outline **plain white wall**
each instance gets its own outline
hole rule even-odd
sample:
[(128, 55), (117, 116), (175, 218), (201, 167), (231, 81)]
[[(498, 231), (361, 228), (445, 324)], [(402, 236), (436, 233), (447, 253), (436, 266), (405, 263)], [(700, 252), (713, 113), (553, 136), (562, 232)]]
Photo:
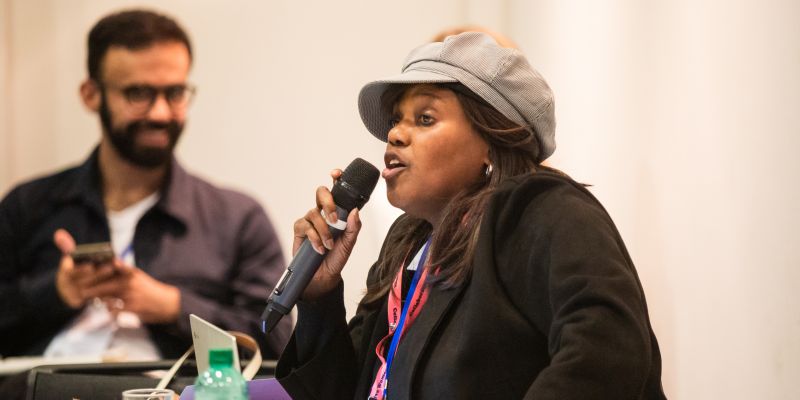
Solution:
[[(475, 22), (510, 35), (555, 89), (558, 149), (550, 162), (591, 187), (615, 220), (636, 264), (649, 301), (652, 322), (663, 350), (665, 390), (671, 399), (800, 399), (800, 387), (790, 382), (800, 375), (800, 259), (795, 229), (800, 223), (800, 162), (794, 153), (800, 148), (800, 3), (792, 1), (694, 1), (466, 0), (386, 2), (194, 1), (0, 0), (0, 94), (0, 192), (5, 192), (15, 183), (83, 159), (99, 136), (98, 118), (82, 109), (77, 96), (78, 83), (85, 77), (85, 36), (92, 24), (102, 15), (123, 6), (150, 5), (176, 16), (191, 34), (196, 51), (192, 80), (200, 87), (178, 155), (188, 167), (209, 179), (250, 193), (266, 205), (289, 255), (292, 222), (313, 205), (313, 189), (328, 182), (327, 172), (359, 155), (380, 166), (383, 146), (362, 127), (355, 104), (358, 89), (369, 79), (397, 73), (407, 52), (446, 26)], [(362, 215), (365, 228), (346, 274), (348, 311), (351, 315), (386, 228), (395, 215), (379, 186)]]
[(11, 170), (13, 163), (9, 156), (11, 145), (9, 101), (11, 96), (10, 87), (10, 54), (9, 50), (10, 46), (11, 28), (10, 19), (10, 3), (5, 1), (0, 3), (0, 188), (5, 189), (7, 182), (11, 182), (13, 177)]

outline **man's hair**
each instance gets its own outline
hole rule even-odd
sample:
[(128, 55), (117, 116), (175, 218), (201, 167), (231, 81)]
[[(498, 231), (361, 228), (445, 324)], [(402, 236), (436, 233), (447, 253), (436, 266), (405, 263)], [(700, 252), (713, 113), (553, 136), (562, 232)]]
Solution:
[(171, 18), (151, 11), (143, 10), (128, 10), (109, 15), (97, 22), (90, 32), (88, 38), (88, 70), (90, 78), (99, 81), (101, 72), (101, 63), (110, 46), (120, 46), (130, 50), (138, 50), (146, 48), (156, 43), (171, 42), (178, 42), (185, 45), (191, 60), (192, 54), (190, 41), (185, 31)]

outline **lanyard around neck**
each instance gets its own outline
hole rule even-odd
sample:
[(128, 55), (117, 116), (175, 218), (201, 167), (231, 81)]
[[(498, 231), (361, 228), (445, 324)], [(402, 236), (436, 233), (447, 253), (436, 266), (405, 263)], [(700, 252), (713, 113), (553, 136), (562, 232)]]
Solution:
[[(410, 285), (400, 312), (399, 321), (396, 317), (399, 299), (402, 295), (400, 288), (402, 287), (403, 265), (399, 270), (389, 296), (388, 304), (389, 308), (388, 312), (389, 334), (378, 344), (377, 354), (382, 363), (372, 387), (370, 399), (385, 399), (390, 369), (396, 351), (404, 332), (414, 321), (427, 299), (425, 281), (429, 271), (425, 264), (431, 241), (429, 237), (424, 246)], [(382, 354), (385, 347), (388, 338), (392, 339), (385, 360)]]
[(409, 308), (412, 303), (420, 277), (424, 268), (424, 264), (426, 260), (430, 244), (430, 238), (425, 244), (423, 251), (404, 302), (400, 318), (391, 342), (387, 356), (387, 366), (386, 370), (387, 382), (393, 359), (402, 334)]

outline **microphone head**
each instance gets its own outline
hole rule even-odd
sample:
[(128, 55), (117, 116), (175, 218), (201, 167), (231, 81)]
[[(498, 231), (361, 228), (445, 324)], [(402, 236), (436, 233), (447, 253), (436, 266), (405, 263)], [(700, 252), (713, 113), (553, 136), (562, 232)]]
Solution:
[(368, 162), (360, 158), (356, 158), (347, 166), (342, 175), (332, 189), (332, 193), (335, 203), (349, 212), (354, 208), (361, 208), (368, 200), (377, 183), (380, 176), (380, 171), (374, 166)]

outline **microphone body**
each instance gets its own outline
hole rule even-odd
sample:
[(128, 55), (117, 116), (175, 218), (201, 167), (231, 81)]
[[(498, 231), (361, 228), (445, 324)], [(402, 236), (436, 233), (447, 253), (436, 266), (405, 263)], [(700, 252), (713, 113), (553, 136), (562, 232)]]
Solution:
[[(289, 313), (312, 279), (326, 255), (317, 253), (311, 245), (310, 241), (306, 238), (303, 242), (273, 291), (267, 301), (267, 306), (262, 316), (262, 331), (267, 334), (271, 332), (283, 316)], [(328, 223), (334, 241), (344, 232), (348, 215), (353, 208), (360, 208), (365, 204), (376, 184), (380, 173), (376, 168), (364, 160), (357, 158), (348, 166), (332, 189), (333, 202), (337, 205), (336, 213), (339, 221), (335, 224)]]
[[(320, 266), (326, 255), (318, 253), (311, 245), (309, 240), (305, 239), (268, 299), (268, 304), (262, 316), (262, 330), (268, 334), (277, 324), (280, 319), (290, 312)], [(339, 229), (329, 224), (329, 229), (335, 241), (344, 231), (344, 227)], [(337, 215), (340, 222), (345, 221), (349, 212), (337, 206)]]

